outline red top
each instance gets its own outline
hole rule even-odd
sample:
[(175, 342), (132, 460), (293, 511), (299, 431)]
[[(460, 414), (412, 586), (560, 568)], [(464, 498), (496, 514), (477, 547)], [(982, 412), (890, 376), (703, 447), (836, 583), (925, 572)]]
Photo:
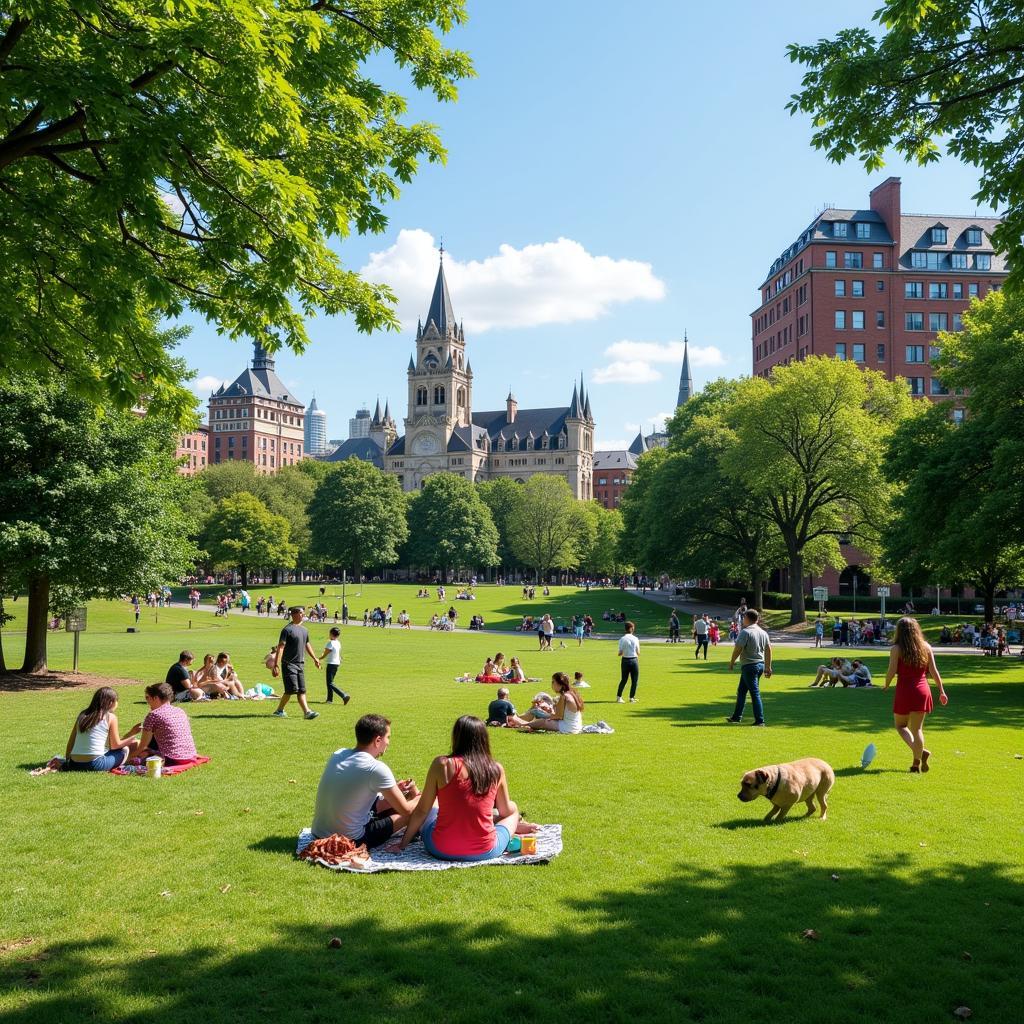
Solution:
[(473, 791), (471, 779), (462, 776), (463, 761), (462, 757), (451, 757), (450, 762), (456, 772), (450, 782), (438, 791), (438, 818), (431, 837), (433, 843), (439, 852), (451, 856), (464, 856), (485, 853), (494, 847), (495, 833), (492, 816), (497, 788), (497, 781), (484, 795), (476, 795)]
[(926, 666), (915, 666), (906, 664), (898, 659), (897, 666), (897, 680), (894, 701), (894, 713), (902, 715), (913, 713), (929, 713), (933, 707), (932, 694), (927, 678)]

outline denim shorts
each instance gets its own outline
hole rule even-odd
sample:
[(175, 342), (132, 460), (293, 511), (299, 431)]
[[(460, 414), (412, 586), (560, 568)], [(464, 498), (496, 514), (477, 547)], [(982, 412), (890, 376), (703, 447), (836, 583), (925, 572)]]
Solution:
[(495, 825), (495, 840), (492, 848), (479, 854), (461, 855), (453, 855), (441, 852), (433, 844), (432, 835), (438, 818), (434, 817), (428, 819), (420, 829), (420, 833), (426, 852), (436, 859), (455, 861), (478, 861), (490, 859), (497, 857), (504, 853), (508, 846), (511, 836), (507, 828), (502, 825)]
[(68, 759), (65, 763), (65, 769), (75, 771), (108, 772), (120, 766), (128, 759), (128, 748), (120, 748), (108, 752), (88, 762), (78, 762)]

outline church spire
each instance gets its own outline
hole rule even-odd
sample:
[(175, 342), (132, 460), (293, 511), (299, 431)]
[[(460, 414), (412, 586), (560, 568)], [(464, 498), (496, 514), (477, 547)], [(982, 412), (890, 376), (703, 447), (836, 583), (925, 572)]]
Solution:
[(432, 321), (442, 337), (450, 331), (456, 330), (456, 321), (444, 273), (442, 249), (441, 259), (428, 313), (426, 319), (427, 326)]
[(684, 330), (684, 353), (677, 399), (677, 408), (689, 400), (694, 395), (694, 389), (692, 375), (690, 369), (688, 354), (688, 337)]
[(273, 371), (275, 368), (275, 361), (271, 354), (267, 352), (263, 345), (258, 341), (254, 343), (254, 351), (252, 367), (255, 370), (268, 370)]

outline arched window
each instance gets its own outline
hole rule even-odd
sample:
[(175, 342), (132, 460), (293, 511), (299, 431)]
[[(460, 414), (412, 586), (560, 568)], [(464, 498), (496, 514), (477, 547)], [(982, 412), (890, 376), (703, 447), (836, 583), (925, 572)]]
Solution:
[(425, 386), (417, 387), (416, 396), (416, 406), (426, 406), (428, 403), (428, 390)]
[(439, 385), (434, 387), (434, 405), (443, 405), (446, 401), (445, 387)]

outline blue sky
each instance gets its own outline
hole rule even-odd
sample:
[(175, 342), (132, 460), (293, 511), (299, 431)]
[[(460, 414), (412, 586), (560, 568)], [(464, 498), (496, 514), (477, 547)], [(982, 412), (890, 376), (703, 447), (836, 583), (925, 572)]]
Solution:
[[(973, 213), (976, 173), (950, 159), (923, 170), (892, 159), (882, 173), (868, 176), (857, 162), (837, 167), (809, 147), (810, 122), (785, 112), (785, 102), (799, 86), (800, 71), (784, 55), (787, 42), (809, 42), (854, 24), (867, 24), (878, 2), (699, 5), (661, 0), (625, 5), (599, 0), (470, 0), (470, 22), (448, 40), (471, 53), (479, 76), (463, 86), (458, 104), (438, 105), (428, 96), (411, 97), (411, 115), (438, 124), (449, 155), (446, 167), (427, 166), (387, 211), (391, 224), (384, 235), (347, 240), (337, 248), (344, 263), (393, 284), (405, 321), (425, 314), (436, 272), (436, 244), (443, 235), (454, 310), (465, 322), (476, 410), (499, 408), (511, 386), (522, 407), (567, 404), (581, 371), (589, 385), (599, 446), (621, 443), (674, 407), (684, 329), (690, 340), (695, 383), (751, 372), (749, 314), (769, 265), (825, 205), (866, 207), (868, 190), (891, 173), (902, 177), (906, 213)], [(401, 430), (413, 329), (364, 337), (346, 318), (322, 318), (308, 325), (314, 343), (303, 357), (279, 353), (277, 371), (304, 402), (315, 392), (333, 438), (347, 437), (347, 421), (359, 404), (389, 398)], [(250, 358), (251, 346), (221, 339), (210, 325), (196, 323), (181, 352), (199, 376), (204, 399), (212, 381), (234, 378)], [(385, 68), (389, 83), (409, 92), (401, 76)]]

